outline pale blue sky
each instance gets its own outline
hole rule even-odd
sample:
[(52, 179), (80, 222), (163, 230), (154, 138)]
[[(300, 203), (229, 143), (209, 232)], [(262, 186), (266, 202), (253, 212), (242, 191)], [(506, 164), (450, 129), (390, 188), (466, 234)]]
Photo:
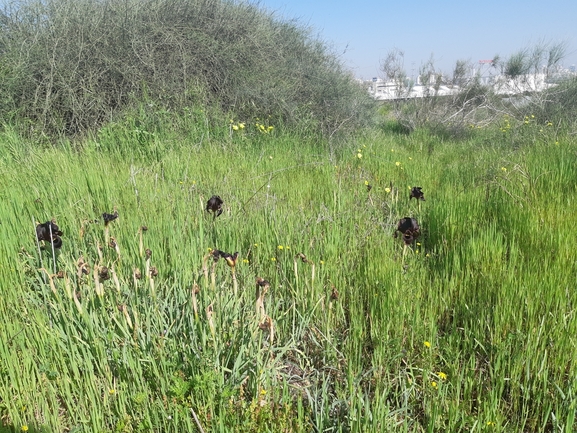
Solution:
[(343, 60), (357, 77), (366, 79), (383, 75), (379, 71), (380, 62), (392, 48), (397, 48), (405, 52), (405, 69), (409, 74), (433, 55), (436, 67), (446, 73), (451, 73), (456, 61), (490, 59), (497, 53), (503, 58), (520, 49), (534, 46), (542, 41), (552, 43), (567, 42), (567, 55), (563, 63), (566, 67), (577, 64), (577, 0), (501, 0), (465, 1), (443, 0), (432, 1), (414, 0), (410, 2), (383, 0), (330, 1), (326, 0), (259, 0), (260, 5), (282, 17), (290, 19), (295, 18), (302, 24), (311, 26), (322, 39), (330, 42), (338, 54), (344, 51)]

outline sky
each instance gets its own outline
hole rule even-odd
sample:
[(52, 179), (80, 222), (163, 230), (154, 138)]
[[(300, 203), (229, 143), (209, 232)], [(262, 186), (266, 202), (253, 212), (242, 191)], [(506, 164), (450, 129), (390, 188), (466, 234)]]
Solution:
[(534, 47), (541, 43), (553, 44), (566, 43), (566, 55), (561, 64), (567, 67), (577, 64), (577, 0), (552, 0), (546, 1), (524, 0), (483, 0), (469, 1), (442, 0), (432, 1), (414, 0), (410, 2), (383, 0), (330, 1), (326, 0), (259, 0), (258, 4), (283, 19), (295, 19), (302, 25), (312, 27), (314, 35), (327, 42), (357, 78), (368, 79), (375, 77), (383, 77), (380, 67), (382, 61), (391, 50), (398, 49), (404, 53), (404, 68), (408, 75), (416, 74), (420, 66), (432, 58), (436, 69), (451, 75), (456, 61), (465, 60), (475, 63), (499, 55), (503, 59), (520, 50)]

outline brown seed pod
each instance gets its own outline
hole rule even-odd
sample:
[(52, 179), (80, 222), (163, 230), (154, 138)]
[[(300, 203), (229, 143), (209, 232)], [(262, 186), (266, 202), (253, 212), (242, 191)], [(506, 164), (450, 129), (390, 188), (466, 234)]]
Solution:
[(231, 254), (223, 252), (221, 252), (221, 257), (225, 259), (226, 262), (229, 267), (234, 268), (236, 265), (239, 253), (237, 252), (231, 255)]
[(256, 283), (257, 287), (262, 288), (267, 288), (267, 290), (270, 286), (270, 283), (266, 280), (260, 277), (257, 277), (256, 279)]
[(100, 281), (104, 281), (110, 279), (110, 273), (108, 267), (104, 266), (103, 266), (99, 268), (98, 274)]

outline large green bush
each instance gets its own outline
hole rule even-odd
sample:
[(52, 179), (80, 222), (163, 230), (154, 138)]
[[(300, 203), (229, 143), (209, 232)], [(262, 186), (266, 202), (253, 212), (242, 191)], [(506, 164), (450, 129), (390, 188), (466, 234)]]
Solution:
[(226, 112), (247, 118), (269, 115), (286, 125), (314, 127), (328, 134), (366, 121), (370, 100), (326, 44), (312, 35), (310, 30), (295, 22), (281, 19), (254, 4), (219, 0), (129, 0), (121, 2), (110, 0), (26, 0), (4, 10), (0, 20), (0, 90), (4, 98), (0, 105), (0, 114), (4, 119), (24, 125), (28, 132), (74, 135), (88, 131), (118, 117), (125, 110), (143, 102), (150, 102), (176, 112), (190, 105), (215, 106)]

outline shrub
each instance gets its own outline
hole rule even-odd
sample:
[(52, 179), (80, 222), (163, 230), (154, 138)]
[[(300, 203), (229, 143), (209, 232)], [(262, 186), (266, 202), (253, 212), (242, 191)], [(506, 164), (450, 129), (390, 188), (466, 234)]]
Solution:
[(574, 76), (558, 83), (558, 86), (550, 88), (545, 92), (542, 105), (536, 112), (540, 119), (547, 122), (555, 122), (556, 125), (561, 125), (572, 130), (577, 130), (577, 77)]
[(227, 113), (232, 112), (244, 117), (270, 115), (285, 124), (313, 126), (330, 135), (340, 129), (359, 125), (368, 118), (369, 98), (323, 41), (311, 36), (311, 31), (295, 22), (277, 19), (273, 14), (252, 4), (222, 0), (128, 0), (124, 2), (84, 0), (25, 0), (16, 6), (6, 9), (0, 18), (0, 48), (3, 54), (0, 61), (1, 91), (4, 99), (0, 106), (0, 115), (5, 119), (14, 119), (27, 126), (27, 132), (74, 135), (95, 129), (144, 101), (151, 101), (177, 113), (187, 106), (215, 106)]
[[(382, 73), (395, 84), (396, 99), (387, 103), (391, 108), (397, 121), (408, 130), (425, 127), (442, 135), (461, 136), (468, 134), (469, 128), (500, 123), (504, 114), (521, 122), (529, 115), (543, 122), (575, 128), (575, 118), (577, 94), (577, 80), (566, 75), (559, 66), (565, 51), (565, 43), (548, 44), (540, 43), (534, 47), (521, 50), (502, 60), (496, 55), (489, 66), (494, 70), (489, 82), (482, 80), (479, 68), (467, 61), (457, 61), (451, 80), (436, 70), (432, 59), (420, 68), (419, 75), (424, 90), (423, 97), (410, 98), (414, 86), (403, 69), (403, 53), (398, 50), (391, 51), (382, 63)], [(445, 92), (440, 92), (441, 86), (445, 86)]]

